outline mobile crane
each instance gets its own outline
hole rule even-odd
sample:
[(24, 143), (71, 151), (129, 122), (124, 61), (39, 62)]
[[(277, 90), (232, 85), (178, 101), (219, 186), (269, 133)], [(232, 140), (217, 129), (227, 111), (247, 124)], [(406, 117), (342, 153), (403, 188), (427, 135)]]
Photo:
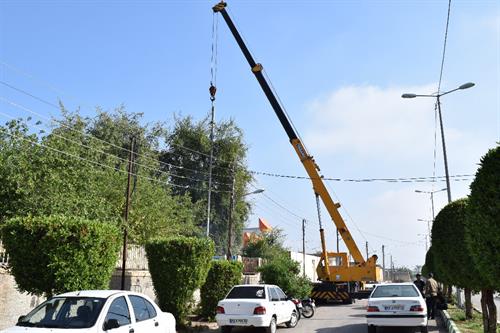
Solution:
[(324, 231), (320, 217), (319, 219), (320, 229), (320, 236), (322, 252), (317, 268), (317, 272), (319, 283), (315, 284), (311, 296), (317, 300), (322, 301), (334, 300), (349, 303), (355, 298), (367, 297), (368, 293), (353, 287), (365, 281), (381, 281), (381, 269), (377, 265), (377, 256), (373, 255), (365, 260), (353, 239), (342, 217), (339, 212), (340, 204), (333, 201), (320, 175), (320, 169), (301, 141), (270, 86), (263, 74), (263, 66), (255, 61), (226, 10), (227, 2), (221, 1), (212, 8), (215, 13), (220, 13), (237, 42), (251, 69), (289, 138), (291, 143), (311, 180), (316, 198), (319, 218), (320, 213), (319, 200), (321, 199), (343, 240), (354, 262), (349, 262), (348, 253), (342, 252), (327, 252)]

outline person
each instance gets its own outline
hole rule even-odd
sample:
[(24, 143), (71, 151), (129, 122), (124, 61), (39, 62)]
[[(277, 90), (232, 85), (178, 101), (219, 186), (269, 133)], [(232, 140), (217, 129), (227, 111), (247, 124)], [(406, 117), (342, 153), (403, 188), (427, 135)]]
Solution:
[(433, 273), (429, 273), (428, 278), (425, 284), (424, 290), (424, 294), (426, 298), (427, 309), (428, 319), (435, 319), (436, 309), (436, 301), (438, 293), (438, 285), (437, 281), (433, 278)]
[(414, 283), (422, 295), (423, 296), (424, 296), (424, 292), (425, 282), (421, 279), (421, 275), (422, 274), (418, 273), (416, 275), (416, 281), (415, 279)]

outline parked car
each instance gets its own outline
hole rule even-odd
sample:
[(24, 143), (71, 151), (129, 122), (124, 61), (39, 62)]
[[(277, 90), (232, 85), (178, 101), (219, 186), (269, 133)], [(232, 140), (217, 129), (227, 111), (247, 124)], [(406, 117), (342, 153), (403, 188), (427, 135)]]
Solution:
[(127, 291), (105, 290), (91, 290), (89, 291), (79, 291), (66, 293), (52, 297), (38, 306), (25, 316), (21, 316), (15, 326), (2, 331), (0, 333), (40, 333), (44, 332), (61, 333), (99, 333), (103, 332), (124, 333), (175, 333), (176, 321), (172, 314), (161, 311), (159, 307), (153, 301), (143, 294)]
[(376, 333), (376, 327), (387, 326), (395, 326), (418, 327), (422, 333), (427, 333), (427, 309), (425, 301), (416, 287), (413, 283), (390, 283), (386, 284), (380, 284), (375, 286), (368, 300), (367, 312), (366, 316), (369, 333)]
[(233, 326), (264, 327), (268, 333), (275, 333), (277, 325), (284, 324), (290, 328), (296, 326), (299, 318), (295, 305), (278, 286), (272, 285), (238, 285), (233, 287), (224, 299), (218, 302), (216, 318), (217, 323), (221, 329), (221, 333), (230, 333)]

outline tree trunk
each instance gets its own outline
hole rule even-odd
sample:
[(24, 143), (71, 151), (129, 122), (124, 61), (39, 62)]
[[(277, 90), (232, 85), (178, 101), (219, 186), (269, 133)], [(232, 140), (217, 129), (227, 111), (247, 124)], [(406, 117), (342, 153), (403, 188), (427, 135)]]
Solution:
[(447, 291), (446, 293), (447, 295), (446, 294), (447, 299), (451, 301), (452, 299), (452, 285), (448, 285), (447, 287)]
[(469, 320), (473, 318), (473, 309), (471, 299), (471, 290), (470, 288), (466, 288), (464, 289), (465, 299), (465, 315), (467, 320)]
[(496, 333), (497, 319), (496, 305), (495, 305), (493, 297), (493, 290), (489, 289), (483, 289), (481, 292), (481, 304), (483, 315), (482, 313), (483, 321), (483, 333)]

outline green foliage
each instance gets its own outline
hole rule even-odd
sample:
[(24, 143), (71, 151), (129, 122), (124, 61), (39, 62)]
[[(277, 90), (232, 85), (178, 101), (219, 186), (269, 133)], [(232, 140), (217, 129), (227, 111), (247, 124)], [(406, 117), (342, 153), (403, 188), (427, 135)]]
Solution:
[(111, 224), (60, 215), (33, 217), (28, 216), (9, 219), (2, 227), (2, 238), (5, 247), (10, 256), (10, 263), (12, 267), (12, 273), (20, 290), (39, 295), (50, 295), (63, 292), (86, 289), (107, 289), (118, 256), (120, 245), (120, 237), (119, 230)]
[(201, 289), (201, 315), (206, 318), (214, 318), (216, 313), (215, 312), (218, 301), (224, 298), (231, 288), (241, 282), (243, 268), (243, 264), (241, 262), (220, 260), (218, 261), (213, 261), (205, 283)]
[(435, 264), (433, 250), (433, 245), (431, 245), (426, 254), (424, 266), (423, 264), (422, 269), (422, 275), (424, 276), (428, 276), (428, 274), (432, 272), (433, 274), (435, 271)]
[[(125, 201), (124, 195), (127, 179), (127, 156), (132, 134), (136, 137), (138, 153), (133, 170), (134, 177), (129, 218), (129, 234), (131, 242), (143, 244), (149, 238), (162, 234), (172, 234), (195, 235), (201, 232), (195, 225), (195, 207), (188, 196), (174, 196), (167, 184), (169, 180), (166, 174), (158, 172), (159, 166), (157, 146), (163, 132), (156, 126), (151, 129), (146, 125), (140, 126), (140, 114), (127, 114), (120, 108), (113, 114), (101, 113), (94, 119), (90, 120), (68, 112), (63, 109), (63, 117), (48, 135), (43, 133), (32, 134), (30, 127), (38, 125), (22, 120), (12, 121), (0, 127), (0, 210), (0, 223), (7, 218), (17, 216), (41, 216), (71, 212), (72, 215), (94, 220), (101, 220), (121, 224)], [(100, 140), (110, 141), (110, 145)]]
[(179, 236), (178, 237), (164, 238), (157, 239), (150, 241), (146, 244), (146, 249), (149, 267), (159, 305), (163, 311), (167, 311), (172, 313), (180, 323), (183, 323), (189, 310), (189, 305), (192, 299), (193, 293), (196, 289), (202, 286), (206, 278), (214, 252), (214, 244), (210, 239)]
[(261, 235), (257, 239), (250, 241), (244, 249), (243, 248), (242, 255), (245, 257), (269, 259), (284, 255), (288, 252), (283, 246), (284, 236), (282, 229), (277, 228), (267, 232), (266, 232)]
[[(227, 243), (229, 206), (232, 179), (235, 177), (235, 201), (233, 217), (233, 235), (235, 235), (233, 253), (240, 247), (243, 226), (249, 213), (250, 207), (244, 195), (247, 191), (247, 187), (252, 178), (246, 167), (246, 159), (247, 147), (243, 140), (243, 133), (233, 120), (216, 122), (214, 131), (213, 186), (211, 199), (210, 236), (215, 242), (217, 254), (225, 253)], [(188, 194), (193, 203), (202, 203), (203, 209), (197, 210), (197, 219), (201, 227), (206, 228), (206, 204), (208, 188), (208, 175), (211, 145), (210, 136), (210, 122), (209, 117), (197, 122), (190, 117), (177, 118), (174, 127), (166, 138), (167, 149), (161, 151), (160, 161), (167, 164), (162, 164), (163, 170), (169, 172), (172, 176), (171, 181), (179, 186), (172, 189), (173, 193), (181, 195)], [(182, 166), (184, 168), (172, 167), (170, 165)], [(198, 173), (191, 170), (204, 170)]]
[(468, 248), (464, 245), (466, 241), (467, 210), (468, 206), (468, 199), (459, 199), (445, 206), (436, 217), (432, 229), (432, 239), (436, 277), (439, 276), (440, 281), (449, 284), (463, 288), (480, 289), (480, 286), (474, 284), (474, 280), (478, 273), (477, 268), (472, 260), (471, 254)]
[(480, 165), (474, 180), (471, 185), (469, 212), (469, 217), (467, 220), (467, 228), (468, 236), (466, 240), (466, 245), (471, 252), (474, 263), (478, 266), (479, 273), (477, 282), (485, 289), (500, 290), (500, 265), (497, 265), (500, 261), (500, 163), (500, 145), (495, 148), (490, 149), (486, 155), (482, 157)]
[(275, 257), (270, 260), (264, 265), (259, 268), (259, 272), (261, 272), (261, 278), (265, 283), (277, 285), (289, 296), (293, 296), (297, 298), (304, 298), (309, 296), (312, 290), (311, 282), (306, 278), (299, 276), (300, 272), (299, 263), (284, 255)]

